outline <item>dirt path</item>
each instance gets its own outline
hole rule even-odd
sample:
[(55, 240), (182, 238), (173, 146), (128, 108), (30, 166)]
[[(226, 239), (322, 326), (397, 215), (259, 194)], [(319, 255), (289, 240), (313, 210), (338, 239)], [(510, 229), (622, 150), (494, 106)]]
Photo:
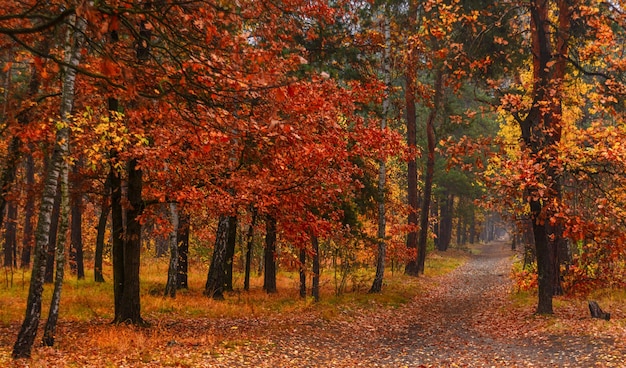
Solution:
[[(550, 333), (537, 334), (533, 332), (538, 320), (531, 316), (509, 323), (505, 316), (499, 316), (497, 311), (508, 302), (510, 260), (511, 252), (503, 242), (480, 246), (465, 265), (439, 280), (426, 297), (421, 297), (399, 309), (360, 313), (347, 313), (346, 318), (330, 321), (317, 317), (305, 316), (293, 321), (258, 321), (233, 328), (233, 345), (206, 358), (206, 366), (337, 367), (526, 367), (585, 367), (626, 366), (623, 341), (618, 347), (615, 341), (587, 336), (560, 336)], [(246, 340), (236, 344), (238, 334)], [(276, 323), (282, 323), (281, 328), (276, 328)]]

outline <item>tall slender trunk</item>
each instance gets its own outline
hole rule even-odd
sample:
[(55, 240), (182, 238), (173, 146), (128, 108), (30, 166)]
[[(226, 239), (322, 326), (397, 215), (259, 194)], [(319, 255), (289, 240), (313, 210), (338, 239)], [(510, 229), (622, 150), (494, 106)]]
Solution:
[(211, 264), (209, 269), (205, 286), (204, 294), (216, 300), (223, 300), (225, 270), (224, 272), (226, 257), (226, 249), (228, 240), (229, 226), (230, 222), (228, 216), (222, 215), (220, 217), (216, 234), (216, 239)]
[[(379, 166), (377, 194), (378, 218), (377, 241), (377, 247), (376, 272), (369, 293), (378, 293), (382, 291), (385, 267), (386, 251), (386, 230), (385, 207), (386, 164), (385, 158), (379, 161)], [(385, 36), (385, 46), (383, 54), (383, 71), (386, 86), (390, 87), (389, 45), (390, 35), (390, 30), (389, 21), (386, 16), (383, 25), (383, 33)], [(389, 113), (390, 105), (390, 96), (387, 96), (383, 102), (382, 109), (382, 116), (380, 126), (381, 130), (385, 131), (387, 124), (387, 117)]]
[(312, 249), (314, 253), (312, 263), (312, 274), (313, 272), (312, 281), (312, 287), (311, 293), (315, 301), (319, 303), (320, 297), (320, 265), (319, 242), (316, 234), (311, 234)]
[[(52, 211), (57, 190), (58, 179), (69, 151), (69, 126), (70, 116), (73, 107), (76, 75), (76, 69), (68, 66), (65, 70), (63, 79), (60, 112), (60, 116), (63, 123), (61, 128), (57, 130), (51, 164), (46, 174), (45, 181), (37, 225), (33, 265), (25, 316), (12, 352), (13, 358), (25, 358), (30, 357), (33, 343), (35, 339), (41, 314), (42, 294), (44, 286), (46, 249), (48, 242)], [(78, 18), (73, 32), (68, 30), (68, 38), (65, 55), (67, 64), (75, 67), (79, 65), (84, 38), (86, 23), (82, 18)], [(74, 40), (70, 40), (70, 31)]]
[(73, 167), (73, 178), (74, 188), (72, 197), (71, 214), (71, 231), (70, 254), (70, 268), (73, 274), (76, 274), (78, 279), (85, 279), (83, 250), (82, 231), (83, 195), (82, 192), (82, 179), (80, 179), (80, 164), (78, 161)]
[(139, 218), (143, 211), (144, 205), (142, 195), (142, 186), (143, 182), (142, 171), (138, 167), (138, 163), (137, 159), (131, 159), (128, 163), (127, 168), (128, 186), (127, 195), (129, 206), (126, 212), (126, 230), (124, 234), (123, 253), (123, 288), (121, 298), (120, 309), (116, 311), (114, 323), (128, 323), (136, 325), (143, 325), (147, 323), (141, 318), (140, 295), (140, 281), (139, 277), (140, 265), (141, 243), (141, 225)]
[(57, 193), (55, 197), (51, 221), (49, 240), (47, 247), (46, 269), (45, 276), (45, 283), (52, 283), (54, 280), (54, 266), (56, 250), (56, 245), (58, 230), (58, 226), (60, 214), (61, 195), (60, 190), (57, 190)]
[(276, 241), (277, 237), (276, 228), (276, 220), (273, 216), (269, 215), (266, 218), (266, 231), (264, 257), (264, 282), (263, 289), (268, 293), (277, 293), (276, 272)]
[(235, 248), (236, 244), (237, 224), (238, 221), (237, 216), (229, 216), (229, 226), (227, 244), (226, 250), (225, 269), (224, 287), (225, 291), (233, 291), (233, 267)]
[(306, 298), (306, 250), (307, 249), (303, 248), (299, 250), (299, 279), (300, 283), (299, 294), (301, 298)]
[(454, 205), (454, 194), (446, 194), (444, 201), (440, 205), (440, 222), (439, 235), (438, 250), (442, 251), (446, 251), (449, 247), (452, 239), (453, 217)]
[(35, 209), (35, 197), (33, 192), (33, 188), (35, 180), (35, 175), (34, 160), (32, 154), (27, 154), (25, 162), (25, 177), (27, 194), (25, 199), (24, 214), (24, 224), (22, 240), (22, 246), (21, 263), (20, 267), (24, 269), (29, 267), (30, 265), (34, 236), (33, 225), (33, 220)]
[(245, 263), (244, 288), (245, 291), (249, 291), (250, 285), (251, 263), (252, 257), (252, 253), (254, 241), (254, 229), (256, 222), (257, 216), (257, 212), (256, 208), (252, 208), (252, 213), (251, 222), (248, 228), (246, 239), (247, 244), (246, 248)]
[(5, 228), (4, 257), (4, 267), (12, 268), (16, 267), (16, 263), (17, 235), (18, 206), (17, 201), (13, 200), (8, 202), (7, 213), (7, 219)]
[(103, 269), (103, 257), (105, 238), (107, 220), (110, 212), (111, 212), (111, 205), (109, 200), (109, 196), (111, 184), (110, 183), (111, 179), (109, 175), (104, 184), (104, 191), (106, 193), (102, 196), (99, 219), (97, 227), (97, 232), (94, 261), (94, 282), (104, 282)]
[(184, 211), (179, 217), (179, 223), (177, 231), (178, 249), (178, 253), (179, 259), (178, 264), (177, 289), (188, 289), (188, 255), (189, 245), (190, 223), (190, 216)]
[(68, 220), (69, 214), (68, 174), (68, 164), (64, 161), (62, 172), (61, 170), (59, 181), (61, 197), (59, 227), (56, 250), (56, 271), (53, 295), (51, 301), (50, 308), (46, 324), (44, 328), (44, 333), (42, 341), (45, 346), (53, 346), (55, 341), (56, 329), (59, 313), (61, 294), (64, 276), (65, 262), (65, 246), (67, 239)]
[(178, 211), (176, 203), (169, 203), (170, 211), (170, 219), (172, 227), (169, 238), (170, 256), (170, 260), (168, 270), (168, 276), (165, 291), (165, 296), (169, 296), (175, 299), (178, 282), (178, 278), (179, 246), (177, 235), (178, 235), (179, 219)]
[(427, 144), (428, 151), (427, 156), (426, 171), (424, 181), (424, 186), (421, 211), (420, 214), (420, 224), (418, 246), (417, 273), (423, 274), (425, 267), (426, 250), (428, 229), (429, 211), (434, 176), (435, 156), (435, 138), (434, 125), (443, 92), (443, 73), (441, 69), (437, 69), (435, 77), (433, 103), (428, 116), (426, 124)]

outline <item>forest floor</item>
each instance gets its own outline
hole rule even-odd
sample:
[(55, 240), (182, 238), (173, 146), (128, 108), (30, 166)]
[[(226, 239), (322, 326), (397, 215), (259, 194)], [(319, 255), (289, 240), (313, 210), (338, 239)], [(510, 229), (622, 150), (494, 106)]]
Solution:
[[(351, 309), (337, 305), (339, 311), (330, 318), (313, 309), (299, 313), (237, 318), (180, 318), (160, 321), (150, 329), (135, 329), (126, 326), (112, 327), (105, 321), (61, 326), (66, 332), (64, 346), (57, 348), (38, 348), (34, 360), (13, 362), (12, 366), (99, 367), (244, 367), (573, 367), (626, 367), (626, 317), (623, 304), (602, 305), (612, 313), (611, 321), (590, 319), (585, 300), (555, 300), (555, 316), (538, 316), (533, 314), (534, 306), (517, 302), (511, 294), (510, 270), (512, 253), (506, 243), (492, 243), (475, 247), (466, 263), (447, 275), (421, 278), (426, 292), (400, 307)], [(8, 355), (8, 346), (3, 346), (3, 352)], [(89, 341), (97, 336), (98, 342)]]

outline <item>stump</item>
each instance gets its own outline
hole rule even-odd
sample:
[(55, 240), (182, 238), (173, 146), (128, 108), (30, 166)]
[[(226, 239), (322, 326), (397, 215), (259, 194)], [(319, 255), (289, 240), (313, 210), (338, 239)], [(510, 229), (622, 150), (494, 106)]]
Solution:
[(602, 311), (602, 310), (599, 305), (596, 301), (588, 301), (588, 304), (592, 319), (593, 318), (603, 319), (609, 322), (610, 318), (610, 313)]

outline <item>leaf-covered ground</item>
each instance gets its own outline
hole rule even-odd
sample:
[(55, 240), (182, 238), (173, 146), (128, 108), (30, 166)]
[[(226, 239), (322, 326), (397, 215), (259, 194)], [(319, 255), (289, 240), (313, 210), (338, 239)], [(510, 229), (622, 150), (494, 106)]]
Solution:
[(612, 313), (611, 321), (590, 319), (585, 301), (556, 300), (556, 315), (551, 317), (533, 316), (533, 306), (516, 304), (510, 294), (511, 285), (508, 277), (512, 255), (505, 244), (494, 243), (479, 247), (466, 263), (448, 275), (421, 279), (428, 292), (399, 308), (378, 308), (354, 309), (338, 306), (338, 312), (332, 316), (321, 315), (313, 308), (308, 312), (249, 318), (183, 318), (160, 321), (149, 329), (137, 329), (126, 326), (110, 326), (105, 320), (86, 323), (62, 324), (59, 331), (62, 341), (57, 348), (37, 348), (32, 361), (11, 362), (8, 356), (14, 332), (8, 327), (0, 331), (1, 362), (17, 366), (78, 367), (82, 366), (105, 367), (232, 367), (243, 366), (266, 367), (584, 367), (623, 367), (626, 360), (626, 332), (624, 311), (618, 303), (603, 306)]

